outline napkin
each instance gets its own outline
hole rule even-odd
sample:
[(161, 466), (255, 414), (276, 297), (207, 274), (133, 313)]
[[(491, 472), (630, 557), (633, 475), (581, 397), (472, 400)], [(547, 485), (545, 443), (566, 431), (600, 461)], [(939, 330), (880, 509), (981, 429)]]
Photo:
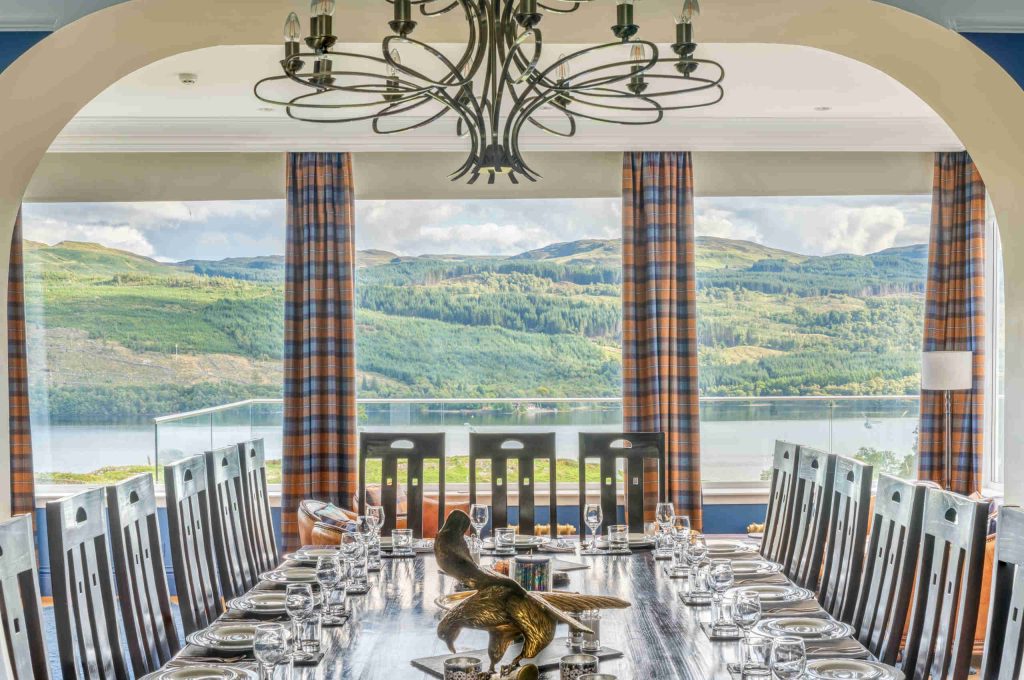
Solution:
[(852, 638), (843, 638), (843, 639), (824, 641), (805, 641), (805, 648), (808, 658), (843, 658), (866, 659), (870, 656), (867, 650), (856, 640)]
[(816, 600), (810, 599), (802, 601), (773, 603), (762, 601), (761, 604), (763, 614), (775, 617), (782, 616), (812, 615), (825, 613)]

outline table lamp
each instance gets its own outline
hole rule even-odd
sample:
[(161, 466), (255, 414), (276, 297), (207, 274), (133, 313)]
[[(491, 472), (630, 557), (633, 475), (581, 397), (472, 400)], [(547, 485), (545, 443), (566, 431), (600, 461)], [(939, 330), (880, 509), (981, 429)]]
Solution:
[(952, 473), (951, 399), (951, 391), (965, 391), (973, 388), (973, 351), (924, 351), (922, 355), (921, 386), (922, 391), (944, 392), (945, 434), (944, 449), (945, 471), (945, 488), (949, 490)]

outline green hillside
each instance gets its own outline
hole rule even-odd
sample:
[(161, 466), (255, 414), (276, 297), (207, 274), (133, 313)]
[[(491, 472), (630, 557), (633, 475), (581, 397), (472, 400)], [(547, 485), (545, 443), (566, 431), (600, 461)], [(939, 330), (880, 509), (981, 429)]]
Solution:
[[(33, 390), (46, 392), (50, 414), (56, 420), (157, 415), (246, 398), (279, 395), (282, 383), (284, 260), (279, 256), (165, 263), (95, 244), (68, 242), (53, 245), (25, 243)], [(388, 251), (360, 251), (357, 256), (357, 363), (360, 394), (366, 397), (618, 396), (621, 392), (621, 244), (615, 240), (585, 240), (551, 245), (510, 257), (484, 257), (453, 254), (400, 257)], [(697, 241), (701, 391), (708, 395), (878, 394), (916, 392), (927, 250), (922, 244), (862, 256), (811, 257), (741, 241), (700, 236)]]

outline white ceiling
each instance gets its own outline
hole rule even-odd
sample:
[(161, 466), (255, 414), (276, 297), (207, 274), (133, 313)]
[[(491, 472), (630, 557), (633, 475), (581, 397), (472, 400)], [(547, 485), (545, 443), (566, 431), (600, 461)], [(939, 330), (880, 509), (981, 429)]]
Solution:
[[(753, 44), (709, 44), (700, 46), (697, 56), (718, 60), (726, 69), (726, 99), (710, 107), (670, 113), (659, 125), (627, 127), (596, 123), (582, 124), (577, 139), (567, 140), (540, 132), (524, 133), (525, 148), (613, 150), (657, 144), (659, 148), (687, 148), (695, 150), (759, 150), (912, 151), (960, 148), (959, 141), (935, 113), (914, 94), (881, 71), (844, 57), (807, 47)], [(54, 144), (53, 151), (261, 150), (272, 151), (302, 148), (342, 148), (352, 150), (460, 150), (465, 143), (453, 135), (454, 119), (444, 119), (412, 134), (373, 136), (365, 124), (321, 125), (290, 121), (280, 109), (269, 110), (252, 95), (252, 84), (261, 77), (278, 74), (281, 48), (273, 46), (221, 46), (178, 55), (135, 72), (109, 88), (81, 112)], [(547, 62), (579, 46), (546, 45)], [(381, 54), (378, 43), (345, 47), (366, 54)], [(199, 75), (196, 85), (182, 85), (177, 76), (185, 71)], [(403, 50), (403, 62), (416, 67), (418, 54)], [(450, 44), (442, 50), (454, 54), (459, 48)], [(561, 114), (549, 112), (556, 126)]]

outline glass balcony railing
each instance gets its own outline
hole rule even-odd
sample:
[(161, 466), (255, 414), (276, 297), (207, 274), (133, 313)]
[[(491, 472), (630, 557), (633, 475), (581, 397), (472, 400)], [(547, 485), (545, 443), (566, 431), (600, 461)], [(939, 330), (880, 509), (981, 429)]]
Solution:
[[(774, 440), (786, 440), (869, 461), (880, 471), (903, 476), (914, 475), (919, 403), (917, 396), (846, 396), (842, 397), (717, 397), (700, 399), (702, 479), (709, 484), (761, 486), (770, 470)], [(579, 431), (619, 431), (622, 427), (621, 399), (535, 399), (513, 398), (471, 400), (431, 399), (367, 399), (358, 401), (358, 428), (370, 431), (444, 431), (448, 456), (467, 456), (471, 431), (555, 432), (559, 458), (577, 458)], [(283, 404), (280, 400), (256, 399), (196, 411), (155, 418), (155, 461), (157, 467), (189, 455), (255, 437), (263, 437), (272, 474), (281, 457)]]

